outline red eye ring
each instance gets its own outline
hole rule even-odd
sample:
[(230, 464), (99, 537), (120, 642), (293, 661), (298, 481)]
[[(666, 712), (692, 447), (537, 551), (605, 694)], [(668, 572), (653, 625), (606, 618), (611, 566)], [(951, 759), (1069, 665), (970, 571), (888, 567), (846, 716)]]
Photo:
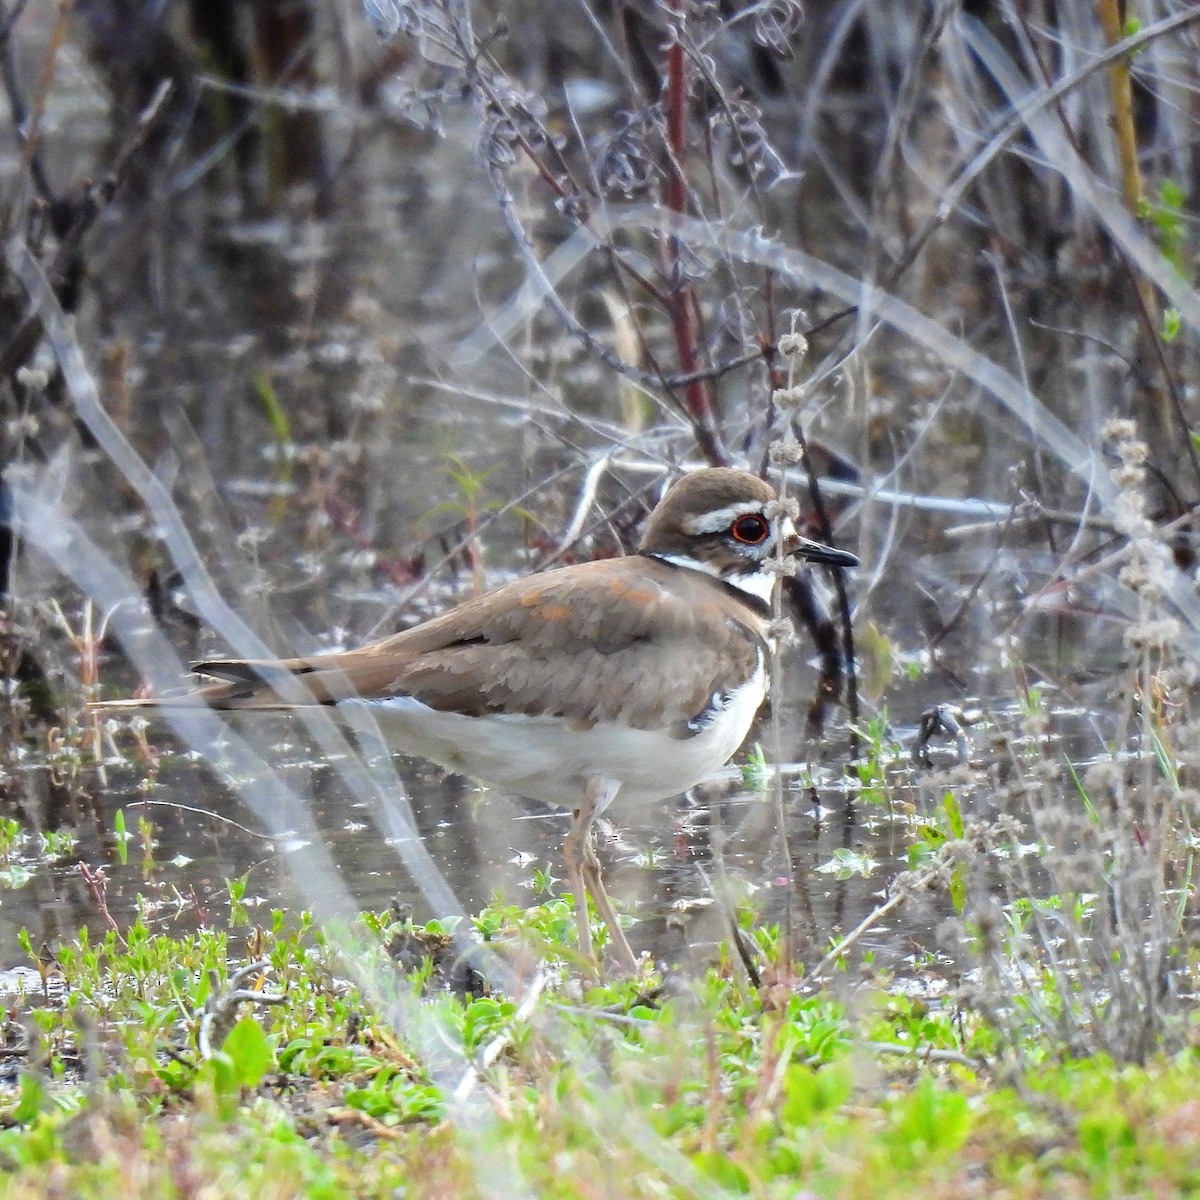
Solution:
[(740, 543), (750, 545), (758, 545), (766, 541), (770, 534), (770, 526), (766, 518), (759, 514), (748, 514), (738, 518), (731, 526), (729, 531), (734, 540)]

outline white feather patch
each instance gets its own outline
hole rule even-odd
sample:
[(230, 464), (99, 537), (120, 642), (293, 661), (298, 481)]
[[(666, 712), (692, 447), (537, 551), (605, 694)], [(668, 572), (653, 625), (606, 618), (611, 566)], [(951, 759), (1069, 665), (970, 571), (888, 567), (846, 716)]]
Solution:
[(751, 514), (763, 515), (763, 501), (744, 501), (719, 509), (709, 511), (695, 517), (685, 519), (682, 523), (682, 530), (689, 535), (704, 535), (727, 531), (738, 517)]
[(472, 777), (496, 787), (569, 808), (578, 806), (587, 779), (604, 778), (620, 784), (621, 799), (648, 802), (679, 794), (712, 775), (739, 749), (766, 694), (767, 668), (761, 656), (753, 676), (740, 687), (731, 690), (700, 731), (680, 738), (674, 730), (646, 730), (603, 724), (581, 729), (557, 718), (498, 714), (478, 717), (435, 711), (412, 697), (343, 701), (338, 708), (363, 706), (372, 713), (393, 750), (429, 759), (449, 770)]
[(774, 574), (764, 571), (755, 571), (747, 574), (735, 575), (723, 575), (710, 563), (686, 555), (656, 554), (653, 557), (672, 565), (704, 572), (729, 584), (768, 604), (771, 602), (776, 578)]

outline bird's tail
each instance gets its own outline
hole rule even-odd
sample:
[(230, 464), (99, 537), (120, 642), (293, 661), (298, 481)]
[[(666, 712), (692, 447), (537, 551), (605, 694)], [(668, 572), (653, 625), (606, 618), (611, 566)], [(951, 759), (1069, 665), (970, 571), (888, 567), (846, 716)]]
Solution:
[(283, 711), (310, 705), (328, 705), (357, 694), (348, 684), (343, 670), (331, 669), (318, 659), (276, 660), (209, 660), (194, 664), (193, 672), (217, 681), (184, 691), (153, 697), (137, 697), (93, 702), (89, 707), (99, 713), (196, 709), (272, 711)]

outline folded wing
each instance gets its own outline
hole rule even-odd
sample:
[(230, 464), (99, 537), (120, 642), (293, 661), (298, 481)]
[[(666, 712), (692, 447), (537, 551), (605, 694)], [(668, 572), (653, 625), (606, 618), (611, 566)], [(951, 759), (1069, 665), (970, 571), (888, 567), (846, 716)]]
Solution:
[(713, 578), (648, 559), (616, 559), (524, 577), (421, 625), (352, 651), (274, 661), (214, 660), (195, 664), (197, 673), (219, 680), (180, 697), (142, 704), (200, 704), (222, 709), (279, 710), (302, 704), (329, 704), (355, 697), (376, 700), (410, 696), (434, 709), (474, 716), (493, 714), (560, 717), (583, 726), (611, 720), (639, 728), (690, 722), (755, 673), (764, 655), (763, 621), (746, 612)]

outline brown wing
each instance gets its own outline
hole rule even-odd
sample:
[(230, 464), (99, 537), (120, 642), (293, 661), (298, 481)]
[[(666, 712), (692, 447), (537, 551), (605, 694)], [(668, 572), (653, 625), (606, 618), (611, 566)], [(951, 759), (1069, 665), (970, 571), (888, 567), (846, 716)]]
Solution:
[(276, 708), (288, 706), (289, 687), (272, 688), (269, 677), (288, 675), (320, 704), (350, 697), (411, 696), (436, 709), (474, 715), (495, 712), (561, 716), (576, 722), (617, 721), (639, 728), (687, 721), (704, 711), (714, 698), (751, 677), (763, 653), (763, 619), (709, 576), (644, 558), (579, 565), (520, 579), (421, 625), (353, 651), (268, 663), (233, 660), (197, 663), (196, 671), (227, 681), (197, 690), (193, 701), (224, 708)]

